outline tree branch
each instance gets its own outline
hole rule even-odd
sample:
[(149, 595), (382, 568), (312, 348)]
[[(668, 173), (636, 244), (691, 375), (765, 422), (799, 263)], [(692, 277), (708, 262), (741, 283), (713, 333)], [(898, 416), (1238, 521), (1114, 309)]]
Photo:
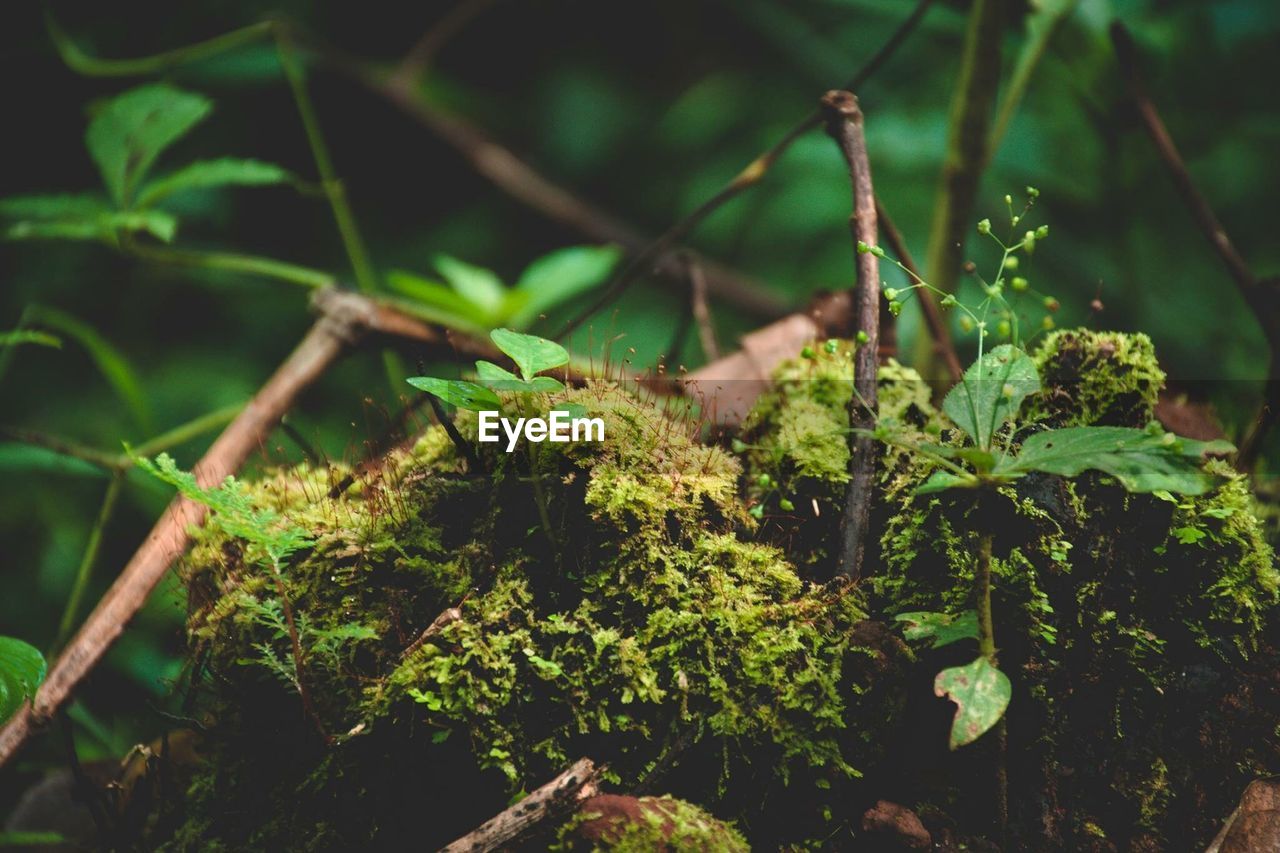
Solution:
[(1262, 441), (1280, 416), (1280, 289), (1273, 280), (1259, 280), (1237, 250), (1207, 199), (1196, 185), (1146, 88), (1140, 72), (1134, 42), (1122, 23), (1114, 21), (1110, 31), (1119, 66), (1140, 119), (1179, 193), (1202, 232), (1223, 263), (1244, 300), (1253, 312), (1270, 350), (1264, 397), (1258, 417), (1243, 438), (1235, 465), (1241, 471), (1251, 470), (1260, 452)]
[(569, 769), (476, 829), (441, 849), (440, 853), (484, 853), (503, 848), (527, 834), (545, 820), (570, 814), (575, 810), (580, 802), (598, 793), (598, 781), (604, 768), (597, 768), (590, 759), (584, 758), (574, 763)]
[(856, 289), (853, 294), (856, 334), (862, 338), (855, 353), (853, 393), (849, 405), (850, 436), (849, 480), (841, 523), (837, 573), (855, 582), (860, 575), (871, 502), (876, 453), (875, 439), (859, 432), (874, 429), (878, 404), (877, 395), (880, 283), (877, 255), (865, 248), (877, 246), (877, 221), (875, 200), (863, 127), (863, 117), (856, 96), (844, 91), (832, 91), (823, 96), (822, 105), (828, 132), (838, 144), (849, 167), (853, 198), (853, 212), (850, 223), (855, 252), (857, 274)]

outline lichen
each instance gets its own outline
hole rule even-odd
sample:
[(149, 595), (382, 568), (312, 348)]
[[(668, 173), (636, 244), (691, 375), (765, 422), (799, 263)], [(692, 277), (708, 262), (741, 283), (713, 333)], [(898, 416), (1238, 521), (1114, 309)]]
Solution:
[[(509, 454), (477, 444), (485, 471), (471, 471), (441, 428), (430, 429), (412, 449), (391, 454), (335, 499), (328, 494), (352, 472), (340, 466), (284, 469), (244, 487), (252, 499), (306, 530), (313, 543), (282, 566), (279, 581), (213, 519), (182, 570), (190, 593), (192, 655), (206, 666), (212, 762), (198, 774), (174, 848), (207, 845), (328, 848), (404, 842), (403, 802), (412, 792), (440, 805), (428, 829), (411, 836), (415, 847), (447, 842), (502, 808), (506, 796), (541, 784), (584, 754), (609, 767), (609, 781), (626, 786), (663, 780), (677, 793), (728, 804), (732, 814), (787, 800), (771, 788), (853, 778), (879, 746), (870, 727), (850, 731), (866, 684), (868, 651), (854, 639), (864, 613), (858, 592), (835, 596), (805, 582), (776, 546), (751, 541), (753, 525), (737, 492), (741, 471), (732, 455), (696, 440), (694, 420), (603, 383), (565, 392), (556, 403), (577, 403), (606, 421), (605, 442), (540, 445)], [(387, 779), (397, 766), (414, 781), (391, 793)], [(292, 611), (303, 653), (295, 658), (287, 616)], [(427, 637), (421, 632), (452, 607), (457, 613)], [(475, 434), (466, 414), (457, 418), (461, 432)], [(312, 708), (301, 707), (300, 685), (310, 694)], [(542, 508), (530, 478), (542, 480)], [(541, 509), (554, 523), (544, 530)]]

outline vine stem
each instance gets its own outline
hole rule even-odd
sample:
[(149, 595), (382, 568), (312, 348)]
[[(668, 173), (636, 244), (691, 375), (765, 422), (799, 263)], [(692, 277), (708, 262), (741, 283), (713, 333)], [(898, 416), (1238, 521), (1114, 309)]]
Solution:
[[(987, 532), (982, 534), (979, 545), (975, 582), (977, 586), (977, 609), (979, 628), (979, 651), (994, 667), (997, 663), (997, 651), (995, 643), (991, 595), (991, 572), (993, 533)], [(1002, 840), (1006, 832), (1008, 821), (1007, 734), (1006, 720), (1003, 716), (997, 725), (995, 796), (996, 817)]]

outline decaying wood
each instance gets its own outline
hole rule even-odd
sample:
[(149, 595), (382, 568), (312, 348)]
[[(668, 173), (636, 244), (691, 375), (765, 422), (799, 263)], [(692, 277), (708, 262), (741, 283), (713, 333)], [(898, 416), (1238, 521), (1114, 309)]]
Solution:
[(506, 846), (526, 835), (545, 820), (565, 816), (575, 811), (580, 802), (598, 794), (598, 781), (602, 772), (590, 759), (584, 758), (579, 760), (563, 773), (471, 832), (442, 848), (441, 853), (486, 853)]
[(1197, 186), (1162, 118), (1147, 90), (1139, 69), (1135, 45), (1126, 28), (1118, 21), (1111, 25), (1111, 36), (1119, 65), (1140, 119), (1174, 184), (1200, 229), (1225, 266), (1237, 289), (1253, 313), (1267, 342), (1270, 352), (1263, 404), (1252, 428), (1244, 435), (1235, 463), (1239, 470), (1248, 471), (1253, 468), (1265, 437), (1280, 418), (1280, 282), (1276, 279), (1260, 279), (1237, 250), (1207, 199)]
[(424, 645), (428, 640), (437, 635), (447, 626), (462, 619), (462, 611), (458, 608), (448, 608), (435, 618), (401, 654), (401, 659), (407, 658)]
[(849, 479), (840, 529), (840, 545), (837, 558), (837, 572), (851, 581), (859, 578), (870, 513), (876, 453), (875, 439), (862, 432), (875, 427), (877, 412), (880, 281), (877, 253), (859, 249), (878, 246), (876, 207), (863, 126), (863, 116), (856, 97), (849, 92), (833, 91), (824, 96), (822, 103), (829, 133), (836, 141), (849, 167), (853, 198), (853, 212), (850, 221), (856, 261), (856, 288), (853, 293), (855, 334), (863, 339), (854, 354), (854, 387), (849, 406), (850, 437)]

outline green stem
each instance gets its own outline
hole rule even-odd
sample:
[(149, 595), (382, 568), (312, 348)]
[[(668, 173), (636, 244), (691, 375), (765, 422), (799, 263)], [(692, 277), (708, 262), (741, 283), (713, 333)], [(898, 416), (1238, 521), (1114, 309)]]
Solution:
[[(1080, 0), (1071, 0), (1062, 5), (1044, 21), (1038, 21), (1038, 26), (1029, 35), (1029, 39), (1017, 61), (988, 138), (987, 154), (988, 160), (998, 148), (1028, 88), (1036, 68), (1046, 52), (1050, 42), (1064, 20), (1074, 12)], [(1029, 19), (1045, 13), (1033, 12)], [(1029, 23), (1028, 29), (1033, 29)]]
[[(977, 608), (979, 628), (979, 651), (994, 667), (997, 663), (997, 652), (994, 635), (991, 595), (991, 570), (993, 539), (993, 533), (983, 533), (980, 540), (975, 580), (977, 587)], [(1007, 736), (1006, 720), (1002, 718), (997, 725), (997, 762), (995, 783), (996, 815), (1000, 835), (1003, 840), (1008, 824)]]
[(274, 21), (263, 21), (199, 42), (150, 56), (119, 60), (101, 59), (86, 54), (77, 46), (55, 20), (50, 12), (46, 12), (46, 27), (57, 51), (67, 66), (84, 75), (99, 77), (152, 75), (182, 64), (203, 60), (256, 41), (270, 33), (275, 26)]
[(309, 145), (336, 223), (360, 290), (366, 293), (373, 293), (378, 289), (377, 280), (354, 217), (347, 201), (344, 188), (337, 176), (307, 88), (305, 74), (294, 52), (294, 48), (287, 35), (277, 32), (277, 47), (282, 66), (291, 87)]
[(60, 650), (70, 636), (73, 629), (98, 556), (104, 531), (113, 514), (125, 477), (122, 469), (114, 474), (108, 486), (96, 519), (90, 531), (89, 537), (60, 621), (58, 633), (53, 646), (53, 651)]
[[(932, 223), (925, 277), (936, 287), (948, 293), (954, 293), (963, 259), (963, 246), (981, 175), (987, 160), (988, 125), (999, 82), (1000, 68), (1000, 40), (1003, 24), (1004, 0), (975, 0), (970, 13), (959, 73), (950, 111), (949, 134), (940, 190)], [(916, 361), (926, 379), (934, 378), (937, 371), (931, 345), (925, 336), (921, 336), (917, 346)]]
[(134, 453), (139, 456), (150, 456), (184, 443), (229, 423), (244, 409), (245, 403), (237, 403), (205, 414), (165, 432), (160, 435), (141, 443), (134, 448)]
[(278, 280), (313, 288), (317, 288), (337, 285), (337, 281), (330, 273), (269, 258), (230, 252), (177, 249), (131, 242), (124, 246), (125, 251), (144, 259), (173, 265), (242, 273)]

